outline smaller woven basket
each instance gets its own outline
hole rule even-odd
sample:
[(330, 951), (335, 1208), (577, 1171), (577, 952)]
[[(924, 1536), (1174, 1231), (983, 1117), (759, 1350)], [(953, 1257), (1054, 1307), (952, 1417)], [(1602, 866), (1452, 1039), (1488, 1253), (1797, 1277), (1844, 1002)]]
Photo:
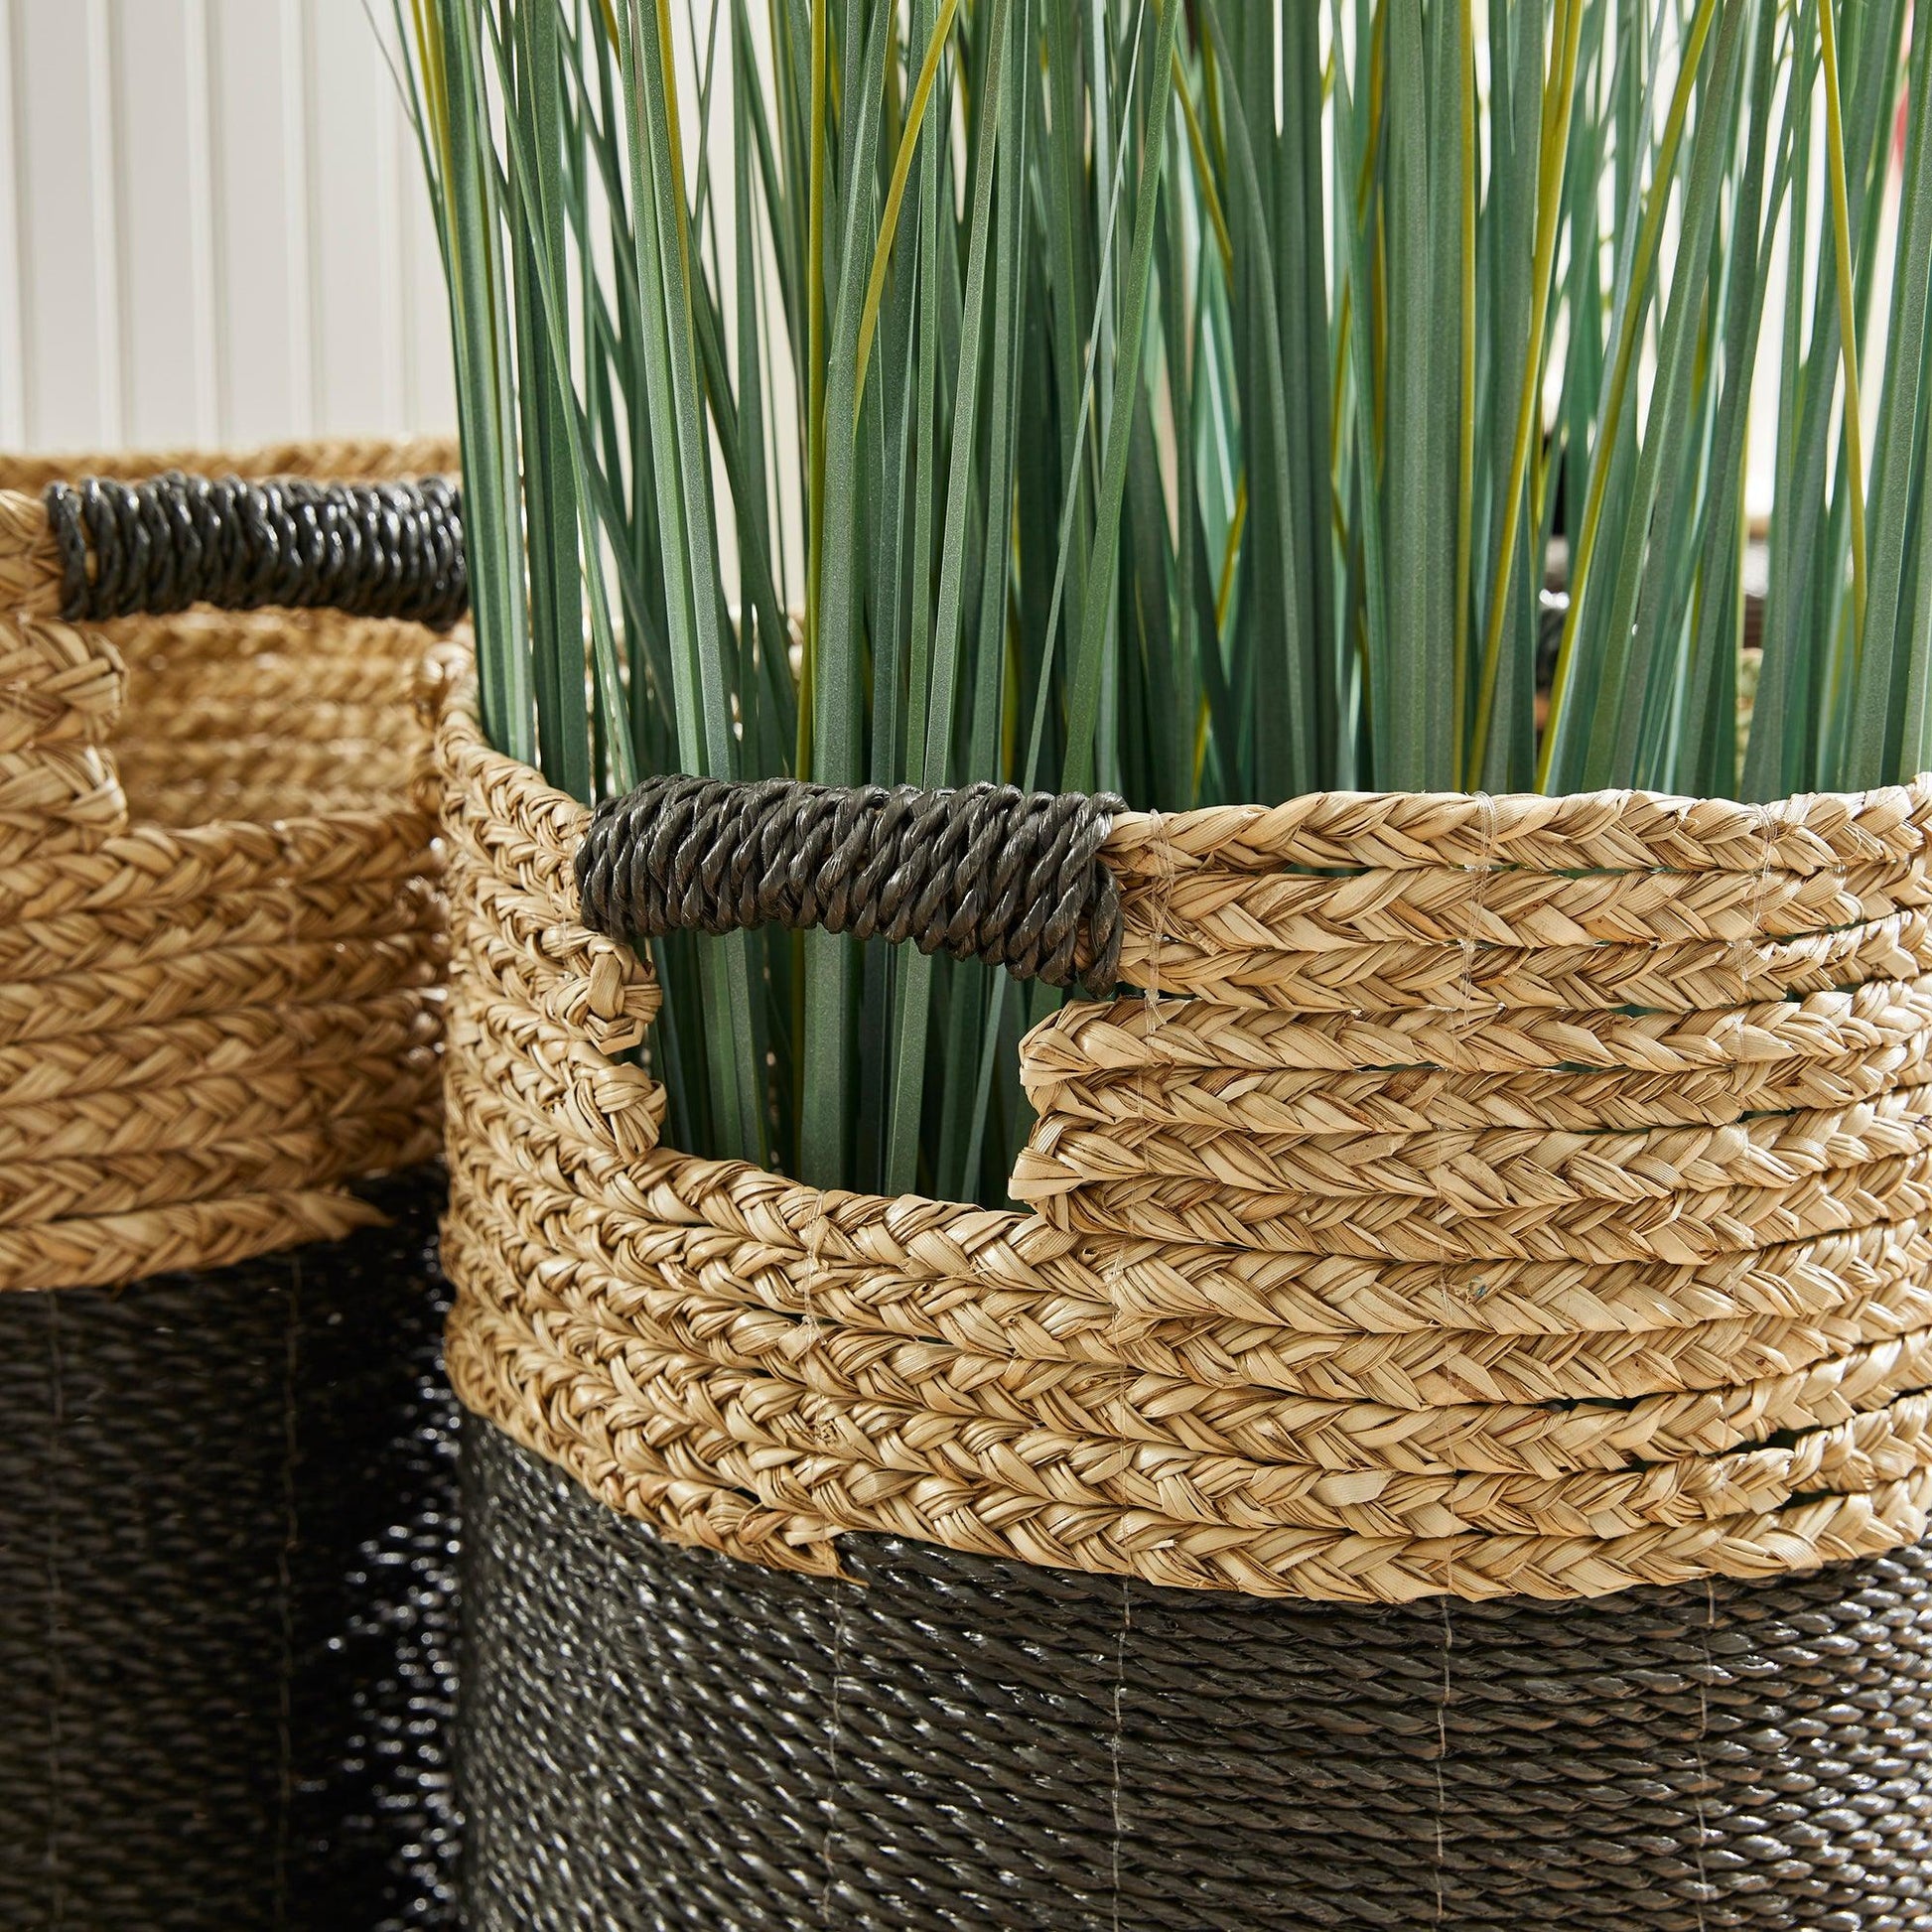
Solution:
[[(216, 501), (208, 489), (151, 483), (140, 500), (53, 483), (55, 499), (0, 490), (0, 1289), (109, 1284), (342, 1233), (369, 1216), (335, 1182), (423, 1159), (436, 1151), (436, 1005), (444, 942), (431, 854), (432, 818), (412, 791), (426, 744), (415, 684), (430, 636), (411, 618), (449, 622), (464, 608), (461, 539), (450, 494), (364, 484), (325, 511), (315, 485), (295, 478)], [(303, 454), (302, 473), (393, 474), (443, 450), (325, 446)], [(277, 450), (239, 464), (288, 466), (298, 453)], [(0, 479), (39, 482), (47, 467), (36, 462)]]
[[(1925, 1645), (1932, 1390), (1929, 783), (1756, 807), (1620, 792), (1568, 798), (1345, 795), (1151, 818), (1108, 800), (656, 782), (593, 815), (483, 744), (460, 690), (441, 727), (454, 958), (448, 1076), (452, 1381), (486, 1427), (468, 1434), (467, 1902), (475, 1926), (808, 1925), (1898, 1927), (1926, 1925), (1932, 1731)], [(832, 1192), (657, 1146), (663, 1097), (639, 1058), (658, 996), (633, 940), (769, 918), (919, 944), (1105, 991), (1035, 1028), (1021, 1052), (1038, 1123), (1012, 1179), (1023, 1213)]]
[(12, 1574), (0, 1596), (0, 1674), (19, 1694), (0, 1732), (0, 1923), (106, 1927), (429, 1924), (447, 1912), (451, 1821), (439, 1711), (451, 1699), (453, 1440), (437, 1389), (439, 1291), (428, 1244), (436, 1206), (444, 919), (426, 778), (421, 676), (435, 636), (465, 606), (461, 534), (446, 446), (327, 445), (227, 457), (93, 458), (0, 463), (0, 1542)]

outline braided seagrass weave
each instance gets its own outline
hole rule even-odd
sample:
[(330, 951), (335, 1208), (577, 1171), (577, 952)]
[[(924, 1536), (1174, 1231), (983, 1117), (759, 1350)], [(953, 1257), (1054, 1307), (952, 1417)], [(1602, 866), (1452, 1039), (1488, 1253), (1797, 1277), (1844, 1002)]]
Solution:
[(887, 926), (866, 841), (819, 836), (800, 880), (788, 806), (746, 801), (743, 837), (673, 783), (606, 811), (580, 859), (590, 814), (483, 745), (459, 696), (441, 730), (454, 925), (448, 1264), (457, 1287), (450, 1369), (469, 1406), (667, 1536), (773, 1566), (836, 1575), (839, 1537), (865, 1531), (1164, 1585), (1344, 1601), (1586, 1595), (1715, 1576), (1762, 1578), (1915, 1543), (1932, 1499), (1932, 1108), (1920, 1109), (1932, 1026), (1931, 784), (1755, 807), (1629, 794), (1507, 798), (1330, 796), (1164, 819), (1114, 812), (1099, 855), (1121, 894), (1120, 977), (1141, 996), (1066, 1008), (1027, 1038), (1022, 1067), (1040, 1119), (1011, 1184), (1026, 1213), (830, 1193), (655, 1147), (662, 1096), (631, 1058), (656, 1008), (648, 970), (611, 935), (828, 906)]
[(0, 1297), (0, 1926), (129, 1932), (272, 1927), (358, 1932), (449, 1924), (455, 1825), (446, 1750), (454, 1672), (454, 1440), (437, 1344), (443, 1300), (433, 1263), (440, 1177), (424, 1169), (360, 1187), (385, 1220), (339, 1241), (194, 1274), (161, 1274), (130, 1287)]
[(1157, 1589), (866, 1534), (840, 1542), (850, 1585), (791, 1576), (673, 1545), (598, 1504), (576, 1482), (488, 1428), (465, 1432), (464, 1905), (472, 1932), (707, 1928), (1124, 1932), (1542, 1927), (1596, 1932), (1905, 1932), (1932, 1924), (1932, 1558), (1925, 1546), (1797, 1576), (1636, 1589), (1592, 1600), (1349, 1607)]
[[(114, 1928), (429, 1925), (448, 1922), (453, 1816), (443, 1753), (451, 1684), (453, 1445), (436, 1362), (438, 1288), (426, 1246), (441, 1178), (418, 1167), (437, 1152), (443, 916), (424, 767), (429, 740), (418, 684), (431, 633), (405, 617), (448, 617), (462, 584), (453, 503), (442, 485), (351, 487), (286, 481), (299, 471), (376, 480), (452, 465), (448, 448), (330, 445), (227, 458), (0, 462), (0, 1679), (13, 1694), (0, 1726), (0, 1924)], [(97, 470), (135, 480), (188, 466), (282, 480), (262, 485), (91, 484), (42, 497), (48, 483)], [(181, 610), (209, 596), (354, 609)]]
[[(369, 1212), (340, 1181), (429, 1158), (438, 1144), (437, 1042), (444, 941), (429, 813), (417, 791), (429, 743), (416, 691), (429, 633), (400, 615), (448, 621), (462, 597), (461, 539), (446, 486), (199, 483), (178, 476), (140, 486), (55, 484), (50, 503), (3, 486), (47, 484), (48, 464), (0, 464), (0, 1290), (123, 1282), (160, 1270), (216, 1264), (356, 1226)], [(327, 465), (347, 477), (390, 478), (397, 463), (450, 462), (448, 449), (320, 446), (215, 462), (257, 476)], [(249, 613), (179, 606), (212, 595), (353, 609)], [(164, 459), (92, 459), (136, 479)]]

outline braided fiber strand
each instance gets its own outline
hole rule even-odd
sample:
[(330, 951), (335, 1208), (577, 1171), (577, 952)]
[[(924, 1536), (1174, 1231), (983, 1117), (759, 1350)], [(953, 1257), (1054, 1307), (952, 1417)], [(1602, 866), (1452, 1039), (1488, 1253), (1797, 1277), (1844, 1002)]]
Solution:
[[(847, 1535), (840, 1546), (851, 1584), (781, 1574), (655, 1537), (491, 1429), (465, 1431), (466, 1629), (464, 1904), (475, 1932), (594, 1923), (632, 1932), (669, 1923), (853, 1932), (1200, 1932), (1207, 1926), (1271, 1932), (1493, 1932), (1508, 1925), (1574, 1932), (1920, 1932), (1932, 1836), (1932, 1553), (1921, 1548), (1802, 1576), (1639, 1589), (1591, 1601), (1349, 1607), (1133, 1589), (1126, 1617), (1120, 1582), (962, 1554), (896, 1536)], [(833, 1858), (812, 1856), (835, 1812)]]
[(261, 607), (328, 608), (346, 616), (396, 618), (446, 627), (467, 612), (468, 598), (458, 492), (440, 478), (416, 483), (321, 484), (295, 478), (252, 483), (233, 476), (218, 482), (174, 472), (132, 486), (91, 477), (77, 485), (54, 482), (45, 490), (49, 522), (63, 562), (63, 616), (72, 621), (174, 613), (206, 601), (235, 612)]
[(716, 933), (772, 922), (892, 941), (1004, 966), (1014, 977), (1110, 992), (1116, 978), (1121, 944), (1119, 894), (1096, 855), (1121, 799), (1034, 793), (984, 782), (949, 791), (870, 786), (847, 790), (782, 780), (743, 784), (663, 776), (598, 808), (575, 857), (584, 922), (615, 937), (653, 937), (682, 927)]
[(1234, 876), (1332, 871), (1331, 892), (1350, 893), (1348, 876), (1381, 868), (1404, 871), (1490, 866), (1554, 875), (1598, 872), (1623, 876), (1618, 891), (1634, 890), (1628, 882), (1658, 872), (1810, 876), (1869, 864), (1913, 865), (1932, 830), (1932, 773), (1906, 783), (1856, 793), (1810, 793), (1763, 805), (1616, 790), (1557, 796), (1540, 794), (1315, 793), (1272, 805), (1217, 806), (1180, 814), (1120, 814), (1111, 826), (1106, 847), (1110, 864), (1130, 892), (1163, 875), (1201, 876), (1225, 898)]
[[(1752, 809), (1609, 794), (1589, 801), (1364, 799), (1145, 821), (1107, 806), (1106, 854), (1123, 887), (1121, 978), (1165, 996), (1066, 1007), (1027, 1038), (1022, 1070), (1041, 1117), (1013, 1180), (1028, 1213), (834, 1193), (656, 1146), (663, 1101), (624, 1057), (652, 1017), (648, 967), (596, 935), (724, 928), (772, 916), (936, 945), (987, 937), (1027, 867), (994, 864), (994, 886), (908, 874), (913, 846), (964, 868), (993, 852), (909, 795), (666, 782), (589, 815), (483, 746), (454, 685), (439, 734), (456, 913), (450, 1103), (451, 1376), (467, 1405), (622, 1513), (750, 1562), (826, 1574), (860, 1533), (1180, 1587), (1359, 1602), (1509, 1595), (1561, 1598), (1867, 1559), (1922, 1536), (1932, 1495), (1932, 958), (1924, 959), (1925, 788)], [(1076, 808), (1011, 800), (1042, 826), (1074, 823)]]

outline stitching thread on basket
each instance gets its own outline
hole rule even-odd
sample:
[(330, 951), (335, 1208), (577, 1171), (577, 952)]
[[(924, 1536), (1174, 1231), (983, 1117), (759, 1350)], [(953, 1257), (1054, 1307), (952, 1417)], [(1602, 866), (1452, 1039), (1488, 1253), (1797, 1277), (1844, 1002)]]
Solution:
[[(1470, 1023), (1473, 998), (1474, 965), (1494, 852), (1495, 814), (1493, 801), (1485, 791), (1477, 795), (1481, 840), (1473, 871), (1473, 890), (1469, 893), (1460, 947), (1462, 967), (1453, 1011), (1449, 1023), (1451, 1031), (1466, 1030)], [(1444, 1240), (1438, 1263), (1438, 1291), (1445, 1309), (1452, 1306), (1460, 1296), (1452, 1291), (1449, 1277), (1449, 1242)], [(1442, 1217), (1442, 1141), (1430, 1143), (1435, 1165), (1431, 1179), (1437, 1194), (1437, 1214)], [(1454, 1591), (1453, 1552), (1449, 1557), (1444, 1587)], [(1478, 1279), (1469, 1285), (1469, 1295), (1479, 1301), (1485, 1293), (1485, 1285)], [(1446, 1673), (1448, 1625), (1445, 1605)], [(1439, 1894), (1438, 1913), (1440, 1921), (1442, 1902)], [(1442, 1765), (1439, 1759), (1439, 1797)]]
[[(1443, 1667), (1438, 1708), (1438, 1750), (1436, 1766), (1436, 1924), (1443, 1924), (1447, 1908), (1446, 1845), (1448, 1733), (1447, 1718), (1450, 1692), (1450, 1656), (1453, 1639), (1449, 1605), (1455, 1583), (1453, 1552), (1449, 1553), (1445, 1574), (1445, 1592), (1442, 1597)], [(1461, 945), (1464, 966), (1451, 1026), (1466, 1026), (1470, 1014), (1474, 959), (1480, 931), (1494, 850), (1495, 818), (1493, 802), (1485, 791), (1478, 794), (1482, 838)], [(1439, 1263), (1439, 1287), (1445, 1307), (1452, 1305), (1447, 1251)], [(1485, 1289), (1478, 1280), (1470, 1285), (1470, 1293), (1479, 1301)], [(1436, 1177), (1440, 1189), (1440, 1167)]]
[(279, 1650), (276, 1683), (277, 1705), (277, 1775), (274, 1862), (274, 1922), (278, 1929), (287, 1925), (289, 1902), (289, 1861), (295, 1792), (293, 1715), (293, 1694), (296, 1665), (293, 1561), (301, 1535), (297, 1473), (299, 1455), (297, 1391), (299, 1386), (301, 1323), (301, 1259), (298, 1252), (288, 1262), (282, 1392), (283, 1453), (279, 1470), (284, 1533), (277, 1551), (276, 1578)]
[(1441, 1598), (1442, 1648), (1443, 1667), (1440, 1682), (1437, 1714), (1438, 1747), (1436, 1761), (1435, 1911), (1437, 1925), (1444, 1923), (1447, 1907), (1446, 1769), (1449, 1752), (1447, 1717), (1450, 1694), (1450, 1657), (1453, 1641), (1450, 1613), (1451, 1597), (1446, 1592)]
[(819, 1900), (818, 1916), (822, 1923), (831, 1923), (832, 1897), (836, 1880), (839, 1801), (845, 1790), (840, 1750), (843, 1721), (843, 1676), (848, 1592), (855, 1586), (843, 1580), (834, 1580), (834, 1626), (831, 1665), (830, 1732), (828, 1750), (830, 1789), (821, 1853), (824, 1875)]
[[(1112, 1717), (1111, 1783), (1112, 1850), (1111, 1855), (1112, 1911), (1114, 1932), (1120, 1929), (1122, 1864), (1125, 1831), (1123, 1798), (1124, 1709), (1127, 1657), (1132, 1613), (1131, 1575), (1123, 1574)], [(1152, 919), (1155, 940), (1151, 967), (1141, 1003), (1145, 1037), (1151, 1038), (1161, 1027), (1160, 950), (1172, 892), (1173, 870), (1166, 875), (1165, 889), (1155, 890)], [(1122, 1309), (1122, 1273), (1117, 1264), (1108, 1281), (1112, 1342), (1121, 1361), (1118, 1401), (1124, 1413), (1130, 1406), (1131, 1369), (1119, 1345)], [(1137, 1086), (1145, 1117), (1151, 1104), (1146, 1085), (1149, 1074), (1144, 1064)]]
[(1693, 1746), (1698, 1775), (1696, 1790), (1697, 1865), (1699, 1884), (1696, 1902), (1698, 1927), (1703, 1932), (1706, 1924), (1705, 1906), (1709, 1885), (1706, 1863), (1707, 1829), (1705, 1800), (1708, 1777), (1704, 1752), (1710, 1733), (1710, 1690), (1715, 1668), (1710, 1639), (1717, 1623), (1716, 1595), (1712, 1579), (1706, 1578), (1705, 1583), (1706, 1617), (1699, 1631), (1705, 1669), (1699, 1680), (1699, 1730)]
[(1126, 1657), (1132, 1621), (1131, 1595), (1132, 1577), (1121, 1577), (1120, 1624), (1116, 1652), (1111, 1748), (1111, 1903), (1113, 1932), (1121, 1929), (1122, 1863), (1125, 1830), (1124, 1821), (1122, 1760), (1124, 1752), (1124, 1698), (1126, 1686)]
[(49, 1825), (46, 1852), (52, 1894), (52, 1925), (57, 1928), (67, 1925), (65, 1879), (62, 1853), (67, 1814), (63, 1723), (67, 1683), (62, 1576), (63, 1552), (61, 1530), (64, 1509), (59, 1477), (65, 1462), (66, 1389), (60, 1295), (48, 1294), (41, 1298), (46, 1314), (50, 1378), (50, 1423), (46, 1480), (47, 1536), (45, 1549), (48, 1606), (48, 1664), (49, 1712), (48, 1744)]

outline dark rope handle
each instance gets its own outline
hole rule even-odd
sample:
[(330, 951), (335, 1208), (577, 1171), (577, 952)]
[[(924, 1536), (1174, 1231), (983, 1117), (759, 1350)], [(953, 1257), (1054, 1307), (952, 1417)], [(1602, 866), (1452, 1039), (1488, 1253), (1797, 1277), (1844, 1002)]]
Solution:
[(333, 609), (346, 615), (406, 619), (445, 628), (466, 613), (468, 594), (459, 491), (440, 478), (413, 483), (347, 484), (288, 479), (251, 483), (232, 477), (215, 482), (175, 472), (132, 486), (97, 479), (50, 484), (44, 500), (63, 568), (63, 616), (74, 621), (177, 612), (201, 602), (235, 611), (268, 606)]
[(954, 790), (825, 786), (786, 780), (738, 783), (668, 775), (598, 807), (575, 860), (585, 922), (613, 937), (645, 938), (684, 928), (717, 933), (773, 922), (893, 941), (1005, 966), (1015, 977), (1108, 993), (1117, 979), (1122, 936), (1120, 893), (1098, 853), (1113, 818), (1126, 805), (1115, 795), (1029, 793), (982, 782)]

